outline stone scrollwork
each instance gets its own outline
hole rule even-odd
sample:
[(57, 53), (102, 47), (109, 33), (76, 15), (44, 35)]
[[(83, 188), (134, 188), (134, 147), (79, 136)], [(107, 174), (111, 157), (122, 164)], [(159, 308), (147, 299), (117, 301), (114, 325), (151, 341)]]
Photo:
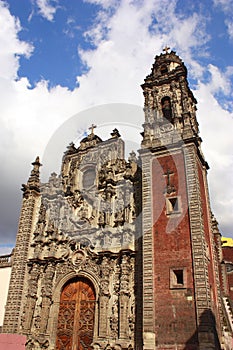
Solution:
[(41, 350), (48, 349), (49, 347), (49, 341), (47, 340), (32, 338), (31, 338), (27, 341), (26, 346), (27, 350)]
[(162, 125), (160, 128), (161, 133), (165, 133), (170, 132), (174, 129), (174, 127), (171, 123), (167, 123), (167, 124)]

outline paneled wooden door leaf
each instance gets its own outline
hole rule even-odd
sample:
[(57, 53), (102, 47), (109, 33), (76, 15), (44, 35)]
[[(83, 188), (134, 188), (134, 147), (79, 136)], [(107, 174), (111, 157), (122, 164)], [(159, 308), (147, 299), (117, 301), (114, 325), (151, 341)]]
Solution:
[(60, 305), (58, 319), (58, 323), (56, 345), (56, 350), (92, 350), (91, 344), (93, 340), (95, 305), (96, 300), (94, 288), (92, 284), (88, 279), (82, 278), (77, 278), (68, 282), (65, 286), (61, 294), (60, 301)]

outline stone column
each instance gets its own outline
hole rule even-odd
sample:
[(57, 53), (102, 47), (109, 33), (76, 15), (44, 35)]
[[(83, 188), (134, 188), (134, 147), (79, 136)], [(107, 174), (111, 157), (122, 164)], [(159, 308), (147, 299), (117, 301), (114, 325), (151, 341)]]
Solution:
[(143, 327), (143, 350), (155, 349), (154, 311), (154, 296), (153, 292), (154, 288), (154, 282), (153, 278), (154, 274), (153, 265), (154, 260), (153, 243), (152, 220), (152, 189), (151, 178), (152, 174), (151, 167), (151, 161), (152, 155), (147, 150), (141, 153), (142, 167), (142, 237), (142, 256), (143, 286), (143, 292), (142, 290), (143, 298), (143, 321), (142, 319)]
[(107, 257), (103, 257), (103, 259), (101, 269), (100, 293), (99, 302), (99, 337), (101, 337), (105, 338), (108, 334), (108, 318), (109, 310), (108, 312), (109, 306), (110, 293), (109, 290), (109, 283), (110, 271), (111, 269), (109, 260)]
[(37, 299), (37, 294), (38, 284), (39, 274), (40, 272), (38, 266), (34, 264), (30, 272), (30, 278), (28, 284), (28, 292), (27, 301), (25, 307), (25, 319), (23, 325), (23, 329), (24, 333), (30, 332), (32, 320), (34, 313), (36, 303)]
[(46, 270), (43, 284), (41, 293), (42, 293), (41, 313), (40, 330), (40, 334), (44, 334), (46, 333), (51, 304), (53, 287), (54, 267), (51, 263), (49, 263)]
[(125, 255), (122, 257), (121, 268), (120, 284), (119, 303), (119, 338), (122, 339), (127, 339), (129, 335), (129, 312), (128, 312), (130, 293), (129, 289), (130, 271), (130, 264), (129, 257)]

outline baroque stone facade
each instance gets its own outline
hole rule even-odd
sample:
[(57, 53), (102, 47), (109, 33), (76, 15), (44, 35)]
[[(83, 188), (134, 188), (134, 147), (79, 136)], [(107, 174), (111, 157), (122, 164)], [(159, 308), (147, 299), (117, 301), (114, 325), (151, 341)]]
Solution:
[(12, 268), (10, 285), (3, 329), (4, 333), (19, 333), (27, 336), (26, 349), (96, 349), (187, 349), (219, 349), (224, 346), (223, 332), (228, 329), (228, 321), (223, 309), (221, 283), (224, 274), (221, 268), (221, 246), (216, 223), (211, 215), (206, 177), (208, 167), (200, 148), (201, 141), (196, 118), (196, 101), (188, 85), (186, 68), (175, 52), (166, 50), (164, 54), (156, 56), (152, 71), (142, 86), (145, 98), (145, 120), (142, 144), (138, 157), (132, 151), (127, 162), (124, 158), (124, 143), (117, 129), (113, 130), (110, 139), (104, 141), (94, 133), (94, 124), (88, 136), (83, 139), (77, 148), (72, 142), (64, 153), (60, 175), (52, 173), (47, 183), (41, 183), (39, 175), (40, 159), (36, 158), (27, 184), (23, 186), (23, 201)]

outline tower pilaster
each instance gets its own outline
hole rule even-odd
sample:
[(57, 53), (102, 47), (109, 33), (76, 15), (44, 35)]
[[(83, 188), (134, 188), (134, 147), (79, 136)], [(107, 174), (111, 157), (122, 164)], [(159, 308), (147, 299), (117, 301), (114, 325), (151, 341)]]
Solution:
[(40, 206), (40, 186), (39, 169), (41, 165), (40, 161), (38, 156), (33, 164), (32, 162), (33, 168), (29, 178), (27, 184), (22, 186), (23, 198), (16, 243), (13, 255), (13, 262), (6, 308), (3, 327), (3, 332), (8, 333), (21, 333), (21, 324), (23, 316), (23, 309), (22, 309), (25, 296), (26, 287), (27, 260), (31, 238)]
[(143, 339), (144, 349), (148, 350), (150, 349), (154, 349), (155, 343), (155, 337), (154, 302), (153, 298), (154, 284), (154, 257), (153, 246), (154, 244), (152, 228), (153, 222), (152, 218), (153, 218), (152, 208), (151, 177), (150, 178), (151, 170), (151, 166), (152, 154), (146, 151), (141, 153), (141, 165), (143, 170), (142, 179), (142, 242), (143, 250), (142, 254), (142, 258), (143, 284), (143, 298), (142, 302), (143, 306)]

